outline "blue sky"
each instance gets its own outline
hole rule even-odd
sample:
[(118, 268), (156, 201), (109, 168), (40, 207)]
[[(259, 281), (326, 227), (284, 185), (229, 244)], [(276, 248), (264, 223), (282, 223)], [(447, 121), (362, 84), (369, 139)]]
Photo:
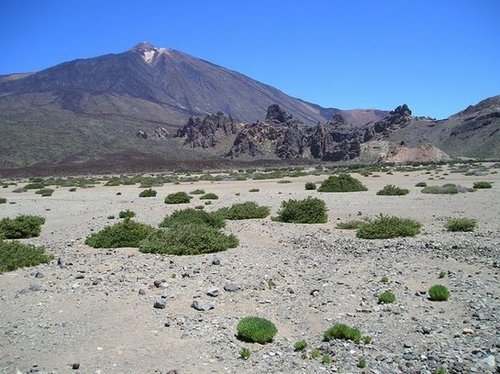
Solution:
[(0, 74), (40, 70), (69, 60), (125, 51), (141, 41), (148, 41), (158, 46), (173, 48), (237, 71), (281, 90), (288, 94), (326, 107), (391, 109), (406, 102), (415, 114), (444, 118), (487, 97), (500, 94), (500, 0), (494, 0), (313, 0), (309, 1), (219, 0), (108, 1), (102, 0), (0, 0)]

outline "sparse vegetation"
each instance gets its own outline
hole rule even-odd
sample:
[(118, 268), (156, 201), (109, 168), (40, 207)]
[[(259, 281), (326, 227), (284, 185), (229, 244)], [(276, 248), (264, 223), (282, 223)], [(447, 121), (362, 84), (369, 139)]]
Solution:
[(395, 294), (389, 291), (384, 291), (386, 292), (381, 293), (378, 298), (378, 304), (385, 304), (394, 303), (396, 299)]
[(214, 193), (208, 193), (200, 197), (200, 199), (205, 200), (215, 200), (219, 199), (218, 195), (217, 195)]
[(318, 189), (319, 192), (351, 192), (366, 191), (367, 189), (359, 180), (353, 177), (348, 174), (341, 174), (337, 176), (335, 175), (331, 176), (322, 183)]
[(311, 182), (307, 182), (305, 185), (305, 190), (316, 190), (317, 187), (315, 183)]
[(166, 196), (165, 201), (166, 204), (180, 204), (189, 203), (191, 199), (191, 198), (187, 193), (183, 192), (175, 192), (177, 193), (172, 193)]
[(248, 201), (244, 203), (235, 204), (228, 208), (223, 208), (218, 210), (216, 213), (225, 219), (232, 220), (255, 219), (260, 219), (264, 218), (268, 216), (270, 212), (270, 208), (263, 206), (259, 206), (257, 203)]
[(295, 341), (294, 347), (294, 351), (300, 351), (304, 350), (307, 346), (308, 345), (306, 340), (301, 340), (296, 342)]
[(175, 255), (192, 255), (212, 253), (223, 251), (227, 249), (236, 247), (239, 243), (238, 239), (232, 234), (228, 235), (221, 233), (217, 228), (202, 224), (186, 224), (188, 225), (175, 226), (167, 230), (157, 230), (152, 233), (140, 243), (140, 251), (147, 253), (157, 253)]
[(4, 218), (0, 220), (0, 239), (18, 239), (35, 237), (39, 236), (41, 231), (41, 227), (45, 222), (45, 218), (39, 216), (25, 215), (21, 215), (13, 219), (9, 218)]
[(350, 327), (344, 324), (337, 324), (327, 329), (324, 333), (324, 340), (329, 341), (333, 339), (348, 340), (353, 341), (357, 343), (361, 340), (361, 333), (359, 329)]
[(472, 188), (468, 188), (460, 185), (450, 184), (444, 184), (446, 185), (438, 186), (428, 186), (424, 187), (421, 191), (422, 193), (433, 194), (455, 194), (467, 192), (471, 192), (476, 191)]
[(12, 271), (18, 268), (38, 265), (41, 263), (46, 263), (52, 260), (53, 256), (45, 253), (44, 248), (22, 243), (15, 241), (8, 242), (0, 241), (0, 272)]
[(492, 184), (490, 182), (484, 181), (478, 181), (473, 184), (473, 188), (476, 189), (488, 189), (492, 188)]
[(455, 232), (473, 232), (478, 222), (474, 219), (464, 218), (451, 218), (446, 222), (445, 227), (448, 231)]
[(441, 285), (435, 285), (430, 288), (428, 292), (429, 296), (429, 300), (434, 301), (446, 301), (448, 300), (450, 296), (450, 292), (449, 291), (445, 286)]
[(368, 335), (366, 336), (364, 336), (363, 339), (364, 344), (367, 345), (371, 343), (372, 341), (372, 337)]
[(340, 222), (335, 226), (339, 229), (352, 230), (356, 230), (363, 224), (367, 222), (366, 220), (349, 220), (351, 221)]
[(409, 192), (409, 190), (391, 185), (386, 185), (385, 187), (377, 192), (377, 195), (392, 196), (398, 196), (407, 195)]
[(446, 276), (446, 272), (444, 271), (440, 271), (438, 277), (440, 279), (444, 278)]
[(201, 195), (205, 194), (205, 191), (202, 189), (196, 189), (192, 191), (189, 193), (194, 195), (198, 194)]
[(327, 354), (324, 354), (322, 358), (322, 363), (325, 365), (329, 365), (333, 362), (332, 361), (331, 355)]
[(322, 199), (307, 197), (309, 198), (302, 200), (290, 200), (282, 202), (281, 208), (277, 217), (273, 217), (273, 220), (281, 222), (294, 223), (307, 223), (311, 224), (316, 223), (326, 223), (328, 218), (326, 204)]
[(363, 358), (359, 358), (357, 365), (360, 368), (365, 368), (366, 366), (366, 360)]
[(381, 282), (385, 284), (389, 283), (389, 278), (387, 276), (383, 276), (381, 279)]
[(95, 248), (108, 248), (131, 247), (138, 247), (140, 241), (144, 239), (155, 230), (152, 227), (141, 223), (136, 222), (130, 219), (127, 219), (112, 226), (107, 226), (102, 230), (87, 237), (85, 244)]
[(237, 326), (237, 337), (244, 341), (253, 342), (263, 344), (271, 342), (277, 333), (277, 329), (275, 325), (270, 321), (266, 319), (257, 317), (249, 316), (251, 317), (246, 317), (240, 320)]
[(45, 188), (35, 191), (36, 194), (40, 194), (43, 197), (48, 197), (53, 195), (54, 190), (49, 188)]
[(242, 347), (240, 351), (240, 357), (244, 360), (248, 360), (250, 358), (251, 354), (250, 348)]
[(125, 219), (129, 219), (135, 216), (136, 214), (135, 212), (128, 209), (127, 210), (119, 212), (119, 218)]
[(157, 195), (157, 191), (153, 189), (145, 189), (139, 193), (139, 197), (155, 197)]
[(7, 203), (7, 199), (2, 197), (0, 199), (0, 204), (4, 204)]
[(419, 187), (427, 187), (427, 183), (425, 182), (419, 182), (414, 186)]
[(380, 216), (373, 220), (369, 220), (358, 228), (357, 233), (357, 237), (364, 239), (385, 239), (399, 237), (415, 236), (420, 233), (421, 224), (414, 220), (406, 218), (401, 218), (393, 216), (385, 216), (381, 214)]
[(311, 351), (311, 357), (312, 359), (316, 359), (320, 356), (320, 352), (319, 349), (316, 348)]
[(255, 192), (259, 192), (260, 190), (261, 189), (259, 189), (255, 188), (251, 189), (248, 191), (254, 193)]
[(23, 188), (26, 190), (31, 190), (29, 189), (36, 190), (37, 190), (45, 188), (47, 186), (42, 182), (32, 182), (34, 183), (29, 183), (24, 186)]
[(224, 218), (218, 214), (205, 212), (206, 211), (189, 208), (188, 209), (178, 210), (173, 212), (170, 216), (166, 216), (163, 221), (160, 225), (160, 227), (170, 227), (182, 226), (192, 224), (202, 224), (210, 226), (214, 228), (219, 229), (225, 226)]

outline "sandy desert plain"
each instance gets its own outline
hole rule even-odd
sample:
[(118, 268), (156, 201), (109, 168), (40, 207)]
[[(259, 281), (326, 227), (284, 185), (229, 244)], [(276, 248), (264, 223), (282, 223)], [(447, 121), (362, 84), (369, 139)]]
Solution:
[[(92, 188), (57, 188), (51, 197), (41, 197), (32, 191), (13, 193), (27, 181), (0, 190), (7, 203), (0, 205), (0, 218), (28, 214), (46, 217), (40, 236), (20, 241), (45, 247), (55, 257), (52, 262), (0, 274), (0, 372), (5, 373), (279, 373), (496, 373), (500, 363), (500, 289), (499, 285), (500, 203), (500, 165), (489, 163), (475, 173), (451, 172), (454, 166), (445, 165), (433, 170), (378, 172), (365, 176), (352, 172), (369, 190), (350, 193), (324, 193), (304, 190), (305, 182), (323, 182), (328, 173), (290, 178), (288, 184), (276, 179), (265, 180), (184, 182), (156, 187), (157, 197), (139, 198), (139, 185), (103, 186), (104, 181)], [(136, 248), (96, 249), (84, 244), (86, 236), (120, 220), (107, 218), (125, 209), (134, 210), (137, 221), (157, 226), (168, 213), (201, 204), (198, 195), (185, 205), (166, 205), (163, 200), (168, 193), (198, 189), (216, 193), (220, 197), (205, 208), (208, 212), (250, 200), (269, 207), (274, 216), (283, 200), (319, 197), (327, 203), (329, 219), (326, 224), (292, 224), (263, 219), (228, 221), (224, 230), (239, 237), (239, 247), (215, 254), (179, 256), (140, 253)], [(336, 228), (336, 223), (366, 217), (374, 218), (380, 213), (416, 219), (423, 225), (421, 233), (414, 237), (379, 240), (358, 239), (355, 231)], [(275, 323), (279, 331), (272, 342), (264, 345), (242, 342), (236, 338), (237, 321), (246, 316), (264, 317)], [(434, 186), (453, 182), (470, 188), (477, 181), (492, 181), (493, 188), (452, 195), (423, 194), (415, 184), (422, 181)], [(323, 332), (337, 322), (356, 327), (373, 339), (368, 344), (342, 340), (323, 341)], [(476, 218), (478, 227), (472, 232), (448, 232), (443, 223), (450, 217)], [(450, 288), (450, 300), (436, 303), (428, 299), (428, 288), (437, 283)], [(407, 196), (376, 196), (376, 192), (388, 183), (411, 190)], [(389, 289), (397, 296), (393, 304), (378, 304), (378, 294)], [(193, 300), (215, 303), (213, 310), (197, 311), (192, 306)], [(308, 345), (303, 351), (294, 351), (294, 342), (305, 339)], [(165, 309), (152, 308), (158, 296), (166, 299)], [(252, 353), (246, 361), (239, 356), (244, 346)], [(211, 288), (219, 290), (216, 298), (206, 295)], [(237, 286), (234, 293), (223, 289), (230, 284)], [(360, 368), (360, 359), (366, 360), (366, 368)]]

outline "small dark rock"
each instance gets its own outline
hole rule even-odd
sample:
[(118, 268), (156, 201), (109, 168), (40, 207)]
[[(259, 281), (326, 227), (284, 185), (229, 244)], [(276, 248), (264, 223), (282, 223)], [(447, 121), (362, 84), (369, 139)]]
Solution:
[(75, 363), (73, 364), (72, 365), (72, 369), (74, 370), (78, 370), (80, 367), (80, 363)]
[(157, 298), (154, 303), (154, 306), (152, 307), (159, 309), (164, 309), (166, 306), (166, 299), (162, 298)]
[(235, 292), (239, 290), (241, 288), (237, 285), (232, 283), (229, 283), (224, 286), (224, 290), (228, 292)]
[(196, 300), (194, 300), (192, 304), (192, 307), (197, 310), (200, 311), (207, 311), (214, 308), (215, 306), (215, 304), (210, 302), (204, 302)]
[(221, 263), (221, 261), (219, 257), (215, 256), (212, 259), (212, 265), (220, 265)]
[(146, 291), (145, 290), (141, 288), (140, 290), (139, 288), (138, 294), (141, 295), (145, 295), (146, 293)]

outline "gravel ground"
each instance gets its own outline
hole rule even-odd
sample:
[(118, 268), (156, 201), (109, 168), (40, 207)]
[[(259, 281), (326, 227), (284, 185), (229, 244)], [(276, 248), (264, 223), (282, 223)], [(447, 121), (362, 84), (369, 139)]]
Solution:
[[(271, 373), (434, 373), (442, 366), (449, 373), (496, 373), (500, 362), (500, 289), (498, 281), (500, 261), (500, 240), (499, 173), (478, 177), (459, 174), (444, 175), (445, 180), (427, 181), (431, 184), (457, 183), (470, 187), (475, 180), (495, 181), (493, 189), (455, 195), (424, 195), (414, 185), (431, 177), (421, 172), (381, 174), (377, 177), (357, 177), (370, 189), (366, 192), (330, 194), (304, 190), (305, 181), (322, 181), (326, 176), (292, 178), (290, 183), (279, 183), (275, 180), (234, 182), (202, 182), (160, 186), (156, 198), (138, 198), (139, 186), (97, 187), (69, 192), (67, 188), (58, 188), (51, 197), (41, 197), (33, 192), (13, 193), (11, 188), (0, 190), (0, 195), (15, 204), (0, 204), (0, 218), (32, 213), (46, 217), (41, 236), (23, 241), (46, 247), (56, 258), (51, 263), (0, 274), (0, 371), (7, 373), (43, 372), (120, 373)], [(239, 236), (239, 247), (216, 254), (220, 264), (214, 264), (214, 255), (176, 257), (141, 253), (134, 249), (93, 249), (83, 243), (88, 235), (114, 222), (107, 217), (127, 208), (136, 211), (136, 220), (155, 225), (179, 206), (164, 205), (163, 198), (170, 192), (192, 190), (197, 188), (216, 193), (221, 197), (206, 208), (211, 210), (250, 200), (270, 207), (274, 215), (283, 200), (318, 196), (325, 200), (329, 209), (329, 223), (317, 225), (283, 224), (266, 219), (228, 222), (225, 230)], [(336, 223), (344, 220), (375, 216), (381, 213), (414, 218), (423, 223), (423, 232), (416, 237), (385, 240), (363, 240), (355, 238), (355, 232), (335, 228)], [(238, 320), (248, 314), (269, 318), (279, 327), (275, 340), (267, 345), (243, 343), (235, 337)], [(344, 323), (358, 328), (373, 339), (369, 344), (335, 340), (323, 342), (323, 332), (334, 323)], [(451, 233), (444, 230), (443, 224), (447, 217), (477, 218), (479, 227), (472, 233)], [(427, 291), (433, 284), (443, 284), (451, 290), (451, 299), (445, 302), (429, 302)], [(377, 196), (376, 191), (387, 184), (410, 188), (410, 195), (400, 197)], [(377, 305), (378, 294), (389, 289), (397, 295), (395, 304)], [(191, 307), (194, 301), (214, 303), (214, 309), (199, 312)], [(304, 352), (294, 352), (293, 344), (304, 338), (309, 345)], [(241, 360), (239, 352), (243, 346), (252, 350), (249, 360)], [(165, 309), (152, 308), (158, 298), (165, 299)], [(311, 359), (311, 350), (320, 349), (320, 358)], [(331, 355), (332, 364), (322, 364), (322, 356)], [(366, 359), (366, 369), (357, 368), (359, 358)], [(213, 287), (219, 291), (215, 298), (206, 294)], [(235, 292), (225, 290), (229, 284), (238, 286)], [(191, 203), (182, 207), (200, 205), (196, 196)], [(437, 277), (441, 271), (447, 272), (444, 278)], [(390, 283), (380, 282), (385, 275)]]

